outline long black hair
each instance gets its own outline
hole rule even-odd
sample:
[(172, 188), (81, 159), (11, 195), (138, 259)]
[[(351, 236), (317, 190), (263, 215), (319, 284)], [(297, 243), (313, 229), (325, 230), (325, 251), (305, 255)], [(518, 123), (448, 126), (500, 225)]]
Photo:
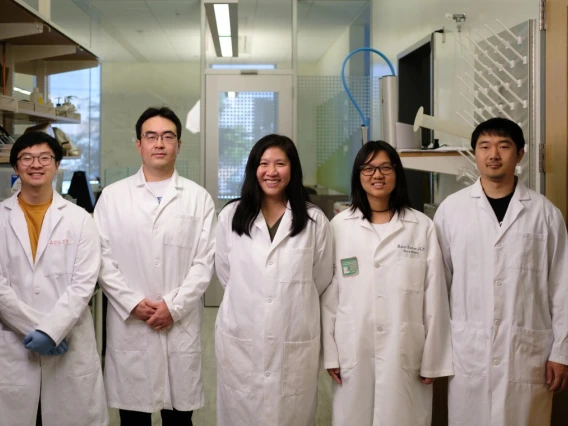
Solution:
[(241, 197), (235, 201), (240, 201), (236, 208), (232, 222), (232, 230), (240, 236), (244, 234), (250, 237), (253, 224), (260, 211), (264, 194), (257, 180), (257, 171), (262, 156), (268, 148), (276, 147), (281, 149), (286, 155), (290, 163), (290, 181), (284, 190), (291, 207), (292, 215), (291, 236), (298, 235), (306, 226), (309, 218), (307, 205), (309, 197), (303, 185), (303, 175), (298, 152), (292, 140), (285, 136), (274, 134), (270, 134), (260, 139), (253, 147), (249, 155), (245, 170), (245, 177), (241, 191)]
[(387, 154), (393, 167), (396, 178), (395, 188), (391, 193), (389, 199), (389, 209), (393, 212), (404, 214), (404, 209), (410, 207), (410, 203), (409, 199), (405, 172), (400, 158), (395, 149), (389, 143), (382, 141), (369, 141), (359, 151), (355, 159), (352, 171), (351, 184), (351, 211), (358, 209), (362, 212), (365, 219), (371, 221), (372, 217), (372, 212), (366, 192), (362, 186), (361, 181), (361, 166), (370, 163), (377, 154), (383, 151)]

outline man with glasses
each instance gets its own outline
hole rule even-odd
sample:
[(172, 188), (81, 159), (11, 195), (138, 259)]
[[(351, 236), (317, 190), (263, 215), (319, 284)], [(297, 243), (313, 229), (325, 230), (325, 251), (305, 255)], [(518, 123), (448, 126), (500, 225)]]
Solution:
[(181, 147), (181, 122), (170, 108), (147, 108), (136, 124), (137, 148), (142, 160), (142, 166), (137, 174), (106, 187), (95, 209), (95, 219), (101, 236), (102, 254), (101, 284), (110, 301), (107, 314), (107, 340), (105, 366), (105, 381), (109, 406), (119, 408), (122, 425), (151, 425), (151, 413), (161, 411), (163, 425), (191, 425), (192, 411), (204, 405), (201, 365), (200, 331), (202, 311), (201, 299), (212, 277), (214, 260), (215, 210), (213, 200), (204, 188), (187, 179), (180, 177), (175, 169), (175, 161)]
[(52, 182), (58, 170), (63, 154), (62, 148), (54, 138), (42, 132), (31, 132), (25, 134), (16, 141), (10, 152), (10, 162), (21, 182), (21, 190), (0, 204), (0, 425), (87, 426), (108, 424), (108, 415), (100, 362), (96, 348), (93, 322), (88, 303), (93, 293), (100, 266), (100, 244), (94, 221), (86, 211), (65, 200), (52, 189)]

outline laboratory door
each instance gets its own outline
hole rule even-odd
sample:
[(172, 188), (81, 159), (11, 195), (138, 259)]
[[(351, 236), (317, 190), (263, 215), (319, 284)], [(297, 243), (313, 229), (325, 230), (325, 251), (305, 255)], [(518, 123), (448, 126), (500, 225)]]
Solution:
[[(206, 74), (205, 134), (205, 187), (214, 199), (218, 212), (229, 200), (239, 197), (247, 160), (252, 146), (262, 137), (268, 134), (277, 133), (293, 138), (293, 75), (262, 75)], [(219, 306), (224, 294), (216, 276), (205, 294), (205, 306)]]

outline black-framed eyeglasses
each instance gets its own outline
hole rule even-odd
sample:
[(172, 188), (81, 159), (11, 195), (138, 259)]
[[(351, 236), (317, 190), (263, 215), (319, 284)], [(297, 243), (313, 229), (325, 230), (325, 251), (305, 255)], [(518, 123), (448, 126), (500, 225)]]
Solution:
[(178, 139), (177, 135), (172, 132), (167, 131), (161, 134), (154, 132), (146, 132), (142, 134), (143, 139), (144, 139), (150, 143), (157, 143), (160, 138), (164, 141), (162, 142), (171, 144), (176, 143)]
[(366, 165), (364, 165), (360, 166), (360, 173), (366, 176), (373, 176), (378, 169), (382, 175), (387, 175), (391, 174), (394, 170), (394, 165), (389, 163), (385, 163), (378, 166)]
[(39, 165), (45, 166), (49, 166), (55, 158), (53, 155), (47, 154), (32, 155), (30, 154), (24, 154), (17, 158), (23, 166), (27, 167), (31, 166), (34, 162), (35, 158), (38, 158)]

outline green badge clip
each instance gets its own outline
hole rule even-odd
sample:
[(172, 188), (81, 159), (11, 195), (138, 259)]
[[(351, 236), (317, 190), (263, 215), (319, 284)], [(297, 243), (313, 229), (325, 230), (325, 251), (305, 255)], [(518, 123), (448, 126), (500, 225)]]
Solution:
[(355, 276), (359, 274), (359, 270), (358, 261), (356, 257), (352, 257), (352, 258), (341, 259), (341, 263), (342, 273), (344, 277), (348, 277)]

